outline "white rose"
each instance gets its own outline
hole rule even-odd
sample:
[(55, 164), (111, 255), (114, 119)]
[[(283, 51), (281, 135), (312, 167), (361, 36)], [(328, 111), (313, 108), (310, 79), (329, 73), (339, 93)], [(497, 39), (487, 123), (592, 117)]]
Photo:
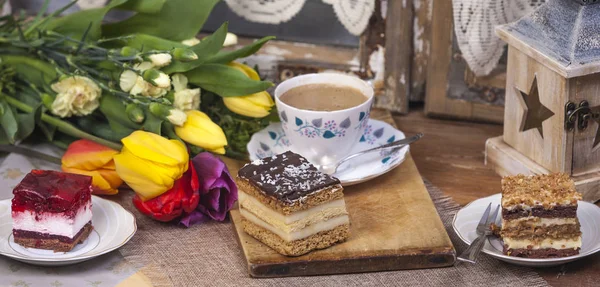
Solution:
[(188, 82), (188, 78), (184, 75), (179, 73), (175, 74), (174, 73), (171, 77), (172, 84), (174, 89), (176, 92), (179, 91), (187, 89)]
[(80, 76), (75, 76), (66, 78), (51, 85), (52, 90), (56, 92), (57, 96), (52, 106), (52, 112), (61, 117), (67, 117), (72, 115), (81, 116), (91, 114), (99, 105), (99, 100), (102, 91), (98, 85), (89, 78)]
[(185, 40), (181, 42), (184, 45), (189, 46), (193, 46), (201, 42), (200, 41), (200, 40), (196, 38), (192, 38)]
[(129, 92), (133, 87), (136, 83), (138, 76), (136, 73), (130, 70), (124, 70), (121, 75), (120, 78), (120, 82), (119, 82), (121, 90), (125, 92)]
[(174, 101), (173, 105), (174, 107), (184, 111), (189, 110), (194, 110), (199, 108), (200, 104), (200, 94), (201, 92), (199, 88), (195, 89), (186, 89), (175, 92), (174, 97)]
[(182, 126), (187, 120), (187, 116), (183, 111), (175, 109), (171, 109), (170, 112), (169, 116), (168, 116), (165, 118), (174, 125), (178, 126)]
[(237, 44), (238, 40), (237, 36), (235, 34), (228, 32), (224, 41), (223, 46), (224, 47), (235, 45)]
[(163, 67), (168, 65), (171, 63), (172, 57), (170, 54), (166, 53), (161, 53), (157, 54), (153, 54), (149, 56), (149, 58), (151, 62), (154, 67)]

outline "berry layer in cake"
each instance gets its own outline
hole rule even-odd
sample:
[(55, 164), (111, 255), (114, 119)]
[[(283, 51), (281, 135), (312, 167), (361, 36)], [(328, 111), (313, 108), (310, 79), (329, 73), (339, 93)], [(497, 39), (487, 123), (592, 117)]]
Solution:
[(303, 157), (290, 151), (270, 158), (255, 161), (243, 167), (238, 174), (239, 200), (240, 212), (244, 231), (281, 254), (291, 256), (298, 256), (317, 249), (322, 249), (346, 240), (349, 236), (349, 218), (345, 206), (343, 190), (338, 179), (320, 172)]
[(577, 217), (578, 200), (581, 200), (581, 195), (575, 189), (574, 182), (565, 174), (557, 174), (529, 176), (520, 175), (502, 178), (502, 228), (500, 234), (504, 243), (504, 253), (511, 256), (531, 258), (540, 258), (563, 257), (579, 254), (581, 246), (581, 237), (580, 224)]
[(71, 250), (79, 243), (84, 241), (89, 235), (93, 228), (91, 222), (92, 217), (91, 188), (92, 177), (53, 171), (33, 170), (13, 189), (14, 196), (12, 203), (13, 235), (15, 242), (25, 247), (54, 250), (56, 252), (67, 252)]

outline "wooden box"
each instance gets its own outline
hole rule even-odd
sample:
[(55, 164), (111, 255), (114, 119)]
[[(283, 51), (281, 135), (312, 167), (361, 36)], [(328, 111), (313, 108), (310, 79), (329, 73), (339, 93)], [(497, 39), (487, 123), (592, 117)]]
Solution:
[(600, 113), (600, 63), (591, 61), (587, 62), (560, 61), (554, 58), (552, 51), (531, 44), (528, 38), (514, 31), (513, 27), (507, 25), (497, 29), (497, 34), (509, 44), (506, 85), (506, 94), (504, 120), (504, 133), (502, 137), (489, 139), (486, 144), (486, 163), (492, 166), (502, 176), (518, 174), (536, 174), (558, 172), (570, 174), (573, 178), (579, 191), (583, 194), (586, 201), (600, 201), (600, 132), (599, 125)]

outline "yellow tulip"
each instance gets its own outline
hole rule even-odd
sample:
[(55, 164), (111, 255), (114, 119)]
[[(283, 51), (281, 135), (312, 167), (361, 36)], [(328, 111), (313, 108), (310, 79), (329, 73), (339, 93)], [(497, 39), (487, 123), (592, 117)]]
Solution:
[[(226, 107), (230, 110), (238, 114), (250, 117), (259, 118), (267, 116), (274, 104), (274, 103), (270, 95), (265, 91), (260, 92), (248, 95), (235, 97), (224, 97), (223, 100)], [(228, 65), (244, 73), (245, 75), (254, 80), (260, 80), (259, 76), (254, 69), (246, 65), (235, 62), (228, 63)]]
[(175, 180), (179, 179), (188, 168), (189, 155), (184, 144), (177, 140), (169, 140), (158, 135), (143, 131), (135, 131), (130, 135), (122, 139), (123, 147), (120, 154), (113, 156), (117, 174), (145, 201), (157, 197), (172, 188)]
[(214, 153), (221, 154), (225, 153), (224, 145), (225, 147), (227, 144), (227, 139), (222, 129), (216, 124), (205, 114), (197, 110), (190, 110), (185, 112), (187, 116), (187, 121), (181, 126), (175, 126), (175, 132), (181, 139), (190, 144), (197, 146)]

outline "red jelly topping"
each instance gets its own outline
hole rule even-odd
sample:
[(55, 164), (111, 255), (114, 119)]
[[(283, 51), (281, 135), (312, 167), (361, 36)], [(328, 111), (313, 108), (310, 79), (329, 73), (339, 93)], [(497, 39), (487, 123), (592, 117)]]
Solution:
[(82, 206), (91, 199), (91, 189), (92, 177), (88, 176), (53, 171), (39, 170), (32, 170), (13, 190), (14, 197), (12, 201), (12, 212), (18, 212), (28, 210), (39, 212), (54, 212), (58, 213), (68, 211), (73, 217), (81, 205)]

